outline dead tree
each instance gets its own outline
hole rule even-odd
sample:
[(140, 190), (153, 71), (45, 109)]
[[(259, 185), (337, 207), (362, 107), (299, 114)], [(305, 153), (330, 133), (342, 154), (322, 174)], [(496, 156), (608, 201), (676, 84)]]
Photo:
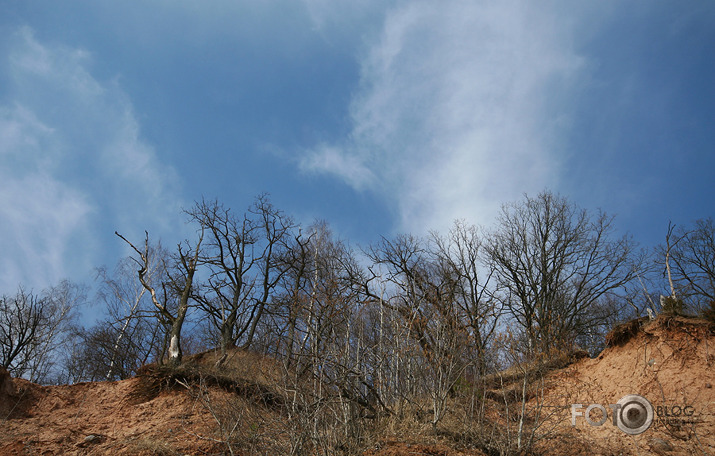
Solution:
[[(145, 232), (144, 250), (140, 250), (123, 236), (117, 232), (114, 233), (123, 240), (137, 253), (138, 257), (131, 257), (139, 265), (138, 276), (141, 284), (149, 293), (154, 306), (158, 322), (164, 326), (168, 343), (168, 361), (170, 366), (176, 366), (181, 363), (182, 358), (181, 341), (181, 332), (189, 307), (189, 302), (191, 298), (193, 281), (197, 268), (204, 233), (201, 229), (198, 241), (194, 247), (178, 244), (175, 265), (171, 271), (163, 260), (161, 266), (155, 265), (154, 260), (151, 255), (148, 232)], [(157, 281), (161, 287), (161, 293), (157, 293)], [(175, 306), (170, 305), (175, 298)]]

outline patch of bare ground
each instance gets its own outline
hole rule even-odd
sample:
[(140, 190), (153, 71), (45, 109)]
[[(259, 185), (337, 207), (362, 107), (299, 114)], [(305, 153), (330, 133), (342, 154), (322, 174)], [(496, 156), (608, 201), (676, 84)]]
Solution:
[[(142, 376), (122, 381), (85, 383), (56, 386), (39, 386), (21, 379), (6, 380), (0, 387), (3, 391), (0, 427), (0, 455), (40, 454), (45, 455), (144, 455), (223, 454), (223, 445), (217, 441), (215, 418), (186, 387), (182, 386), (181, 380), (194, 381), (189, 375), (196, 372), (189, 363), (178, 375), (170, 375), (155, 366), (147, 368)], [(261, 391), (256, 382), (236, 380), (232, 394), (226, 391), (225, 379), (215, 374), (205, 392), (218, 401), (222, 395), (253, 394)], [(238, 365), (251, 366), (252, 354), (246, 354)]]
[(14, 399), (18, 407), (1, 425), (0, 454), (7, 455), (33, 454), (52, 455), (69, 454), (193, 454), (197, 450), (208, 450), (214, 446), (185, 432), (186, 428), (201, 432), (208, 420), (194, 405), (190, 397), (184, 394), (173, 392), (160, 394), (152, 400), (138, 404), (129, 400), (130, 395), (140, 380), (136, 378), (117, 382), (83, 383), (72, 385), (42, 387), (14, 379), (18, 392)]
[[(615, 328), (609, 336), (609, 346), (595, 359), (584, 359), (551, 374), (541, 401), (543, 406), (556, 411), (543, 426), (553, 431), (536, 445), (535, 451), (569, 455), (586, 454), (606, 455), (629, 454), (705, 455), (715, 454), (715, 397), (713, 367), (715, 359), (715, 325), (705, 320), (685, 317), (661, 315), (655, 321), (635, 320)], [(635, 394), (645, 397), (654, 407), (654, 421), (646, 431), (636, 435), (629, 435), (613, 424), (611, 404), (616, 404), (623, 396)], [(584, 413), (590, 404), (603, 404), (609, 418), (600, 426), (589, 425), (583, 416), (576, 416), (576, 426), (572, 425), (571, 404), (581, 404), (579, 412)], [(599, 410), (593, 410), (592, 421), (600, 421), (601, 416)]]
[(420, 456), (482, 456), (485, 454), (479, 450), (471, 449), (458, 450), (443, 444), (408, 443), (404, 442), (387, 440), (387, 441), (376, 444), (374, 448), (366, 451), (364, 456), (409, 456), (407, 455)]

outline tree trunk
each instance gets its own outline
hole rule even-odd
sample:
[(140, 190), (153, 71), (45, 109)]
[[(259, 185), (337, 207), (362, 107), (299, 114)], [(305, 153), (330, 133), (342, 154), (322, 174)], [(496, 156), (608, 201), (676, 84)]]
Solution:
[(182, 357), (182, 353), (180, 343), (180, 328), (173, 326), (171, 331), (168, 352), (169, 358), (168, 362), (169, 366), (173, 367), (177, 367), (181, 363)]

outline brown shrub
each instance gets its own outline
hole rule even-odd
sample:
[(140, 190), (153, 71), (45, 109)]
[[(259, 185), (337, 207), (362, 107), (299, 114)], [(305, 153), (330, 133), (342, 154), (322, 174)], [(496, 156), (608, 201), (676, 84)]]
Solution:
[(709, 306), (702, 311), (702, 317), (712, 323), (715, 324), (715, 300), (711, 301), (710, 300)]
[(607, 347), (621, 346), (628, 342), (632, 338), (640, 332), (644, 324), (648, 319), (648, 317), (641, 317), (615, 326), (606, 336), (606, 343)]

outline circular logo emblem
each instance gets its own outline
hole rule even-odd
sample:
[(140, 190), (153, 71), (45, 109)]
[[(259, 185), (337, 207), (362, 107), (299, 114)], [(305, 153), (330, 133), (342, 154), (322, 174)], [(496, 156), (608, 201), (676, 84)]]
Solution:
[(616, 414), (617, 420), (617, 426), (624, 432), (631, 435), (637, 435), (646, 431), (650, 426), (654, 418), (654, 409), (650, 402), (645, 398), (639, 395), (633, 394), (624, 396), (616, 403), (621, 406)]

